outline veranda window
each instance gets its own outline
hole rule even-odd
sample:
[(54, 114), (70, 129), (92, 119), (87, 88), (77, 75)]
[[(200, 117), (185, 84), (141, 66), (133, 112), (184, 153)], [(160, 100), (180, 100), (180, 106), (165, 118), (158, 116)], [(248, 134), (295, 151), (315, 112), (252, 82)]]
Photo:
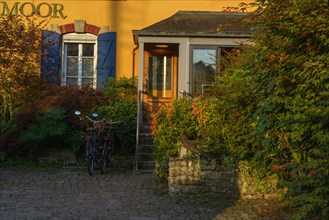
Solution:
[(213, 86), (217, 81), (217, 76), (218, 78), (219, 71), (218, 67), (221, 59), (227, 55), (235, 47), (215, 47), (193, 47), (192, 50), (192, 94), (194, 97), (202, 95), (207, 96), (211, 95), (211, 93)]
[(192, 86), (193, 96), (196, 96), (205, 95), (208, 93), (212, 86), (215, 81), (216, 72), (217, 54), (217, 48), (195, 48), (194, 47), (192, 57), (193, 55), (192, 72), (192, 82), (193, 80)]

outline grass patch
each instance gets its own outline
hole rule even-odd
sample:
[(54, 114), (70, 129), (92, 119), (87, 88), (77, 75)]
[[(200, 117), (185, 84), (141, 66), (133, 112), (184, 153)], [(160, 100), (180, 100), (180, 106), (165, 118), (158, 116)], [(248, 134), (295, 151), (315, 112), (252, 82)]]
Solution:
[(58, 169), (63, 167), (63, 164), (61, 163), (49, 162), (36, 162), (29, 160), (25, 158), (16, 158), (14, 159), (9, 159), (5, 160), (0, 163), (0, 168), (11, 169), (27, 170), (36, 169), (46, 169), (44, 170), (53, 169)]
[(236, 202), (237, 202), (238, 198), (228, 197), (223, 198), (218, 196), (214, 194), (202, 193), (198, 193), (196, 194), (185, 195), (175, 196), (174, 198), (180, 201), (187, 201), (191, 203), (200, 204), (216, 209), (219, 211), (225, 210), (229, 207), (235, 206)]
[(230, 197), (223, 197), (213, 194), (198, 193), (198, 194), (182, 195), (171, 197), (180, 202), (197, 204), (217, 210), (220, 215), (220, 219), (289, 219), (289, 210), (285, 210), (284, 208), (287, 204), (280, 200), (268, 199), (246, 199)]

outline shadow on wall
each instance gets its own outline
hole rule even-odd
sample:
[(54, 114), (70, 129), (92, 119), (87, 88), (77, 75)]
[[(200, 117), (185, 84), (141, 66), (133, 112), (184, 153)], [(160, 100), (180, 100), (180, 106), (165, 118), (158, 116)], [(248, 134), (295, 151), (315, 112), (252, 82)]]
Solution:
[(198, 193), (213, 193), (218, 195), (224, 198), (240, 198), (240, 190), (238, 182), (238, 174), (233, 171), (231, 171), (224, 167), (219, 165), (215, 160), (201, 160), (201, 162), (197, 160), (177, 159), (170, 159), (169, 164), (168, 188), (170, 195), (193, 194)]
[(174, 196), (182, 196), (203, 197), (202, 205), (215, 205), (218, 209), (219, 213), (224, 212), (225, 209), (235, 206), (240, 197), (240, 190), (238, 180), (238, 175), (236, 172), (230, 171), (226, 168), (221, 166), (214, 160), (203, 161), (182, 159), (170, 159), (169, 166), (168, 187), (169, 195)]

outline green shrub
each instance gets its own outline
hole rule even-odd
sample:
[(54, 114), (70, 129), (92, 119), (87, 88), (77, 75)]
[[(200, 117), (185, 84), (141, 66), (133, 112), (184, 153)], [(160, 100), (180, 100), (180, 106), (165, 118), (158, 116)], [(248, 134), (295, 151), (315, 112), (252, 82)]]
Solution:
[(35, 122), (28, 124), (27, 129), (21, 133), (19, 138), (20, 142), (23, 146), (23, 150), (29, 154), (37, 156), (42, 152), (52, 149), (58, 149), (63, 148), (70, 149), (74, 151), (78, 150), (82, 142), (82, 139), (80, 133), (70, 128), (67, 123), (65, 114), (64, 109), (60, 108), (49, 108), (41, 115), (36, 118)]
[(152, 123), (153, 129), (154, 138), (154, 142), (156, 146), (153, 153), (154, 153), (153, 157), (155, 161), (155, 174), (159, 177), (163, 179), (167, 179), (168, 173), (168, 163), (170, 157), (177, 157), (180, 148), (179, 141), (180, 132), (181, 132), (179, 127), (175, 125), (174, 118), (174, 108), (171, 104), (167, 106), (164, 106), (154, 115)]
[(253, 67), (243, 67), (244, 70), (249, 71), (255, 79), (255, 92), (258, 96), (257, 108), (254, 114), (257, 119), (256, 131), (261, 144), (254, 149), (256, 159), (260, 168), (281, 167), (277, 172), (280, 179), (279, 183), (280, 187), (287, 187), (287, 196), (293, 209), (293, 218), (300, 219), (307, 218), (311, 219), (314, 214), (324, 219), (329, 217), (329, 152), (328, 148), (329, 144), (329, 76), (329, 12), (328, 1), (316, 0), (305, 0), (303, 1), (265, 1), (267, 5), (261, 4), (260, 10), (253, 18), (256, 23), (257, 33), (254, 38), (256, 43), (254, 53), (249, 55), (253, 63)]
[(115, 102), (111, 102), (109, 105), (97, 107), (95, 110), (100, 116), (106, 118), (111, 121), (120, 121), (121, 123), (112, 125), (115, 132), (116, 140), (116, 146), (115, 152), (117, 153), (130, 154), (134, 152), (136, 140), (137, 102), (136, 100), (120, 99)]
[(89, 112), (98, 105), (101, 105), (104, 101), (102, 92), (90, 88), (66, 87), (48, 84), (43, 84), (37, 88), (34, 88), (33, 95), (29, 98), (24, 99), (24, 101), (20, 103), (20, 107), (15, 110), (13, 125), (10, 127), (5, 127), (5, 132), (0, 137), (0, 150), (1, 150), (7, 153), (8, 157), (24, 156), (26, 152), (19, 140), (22, 132), (26, 130), (28, 124), (32, 124), (36, 122), (36, 117), (44, 114), (45, 110), (55, 108), (61, 108), (65, 110), (65, 120), (70, 128), (74, 130), (80, 130), (78, 118), (74, 115), (74, 111), (78, 110), (82, 112)]
[(105, 83), (103, 91), (104, 96), (106, 103), (95, 108), (94, 111), (98, 113), (102, 117), (104, 117), (111, 121), (120, 121), (121, 123), (113, 125), (115, 133), (116, 139), (116, 146), (115, 153), (127, 155), (133, 153), (135, 149), (136, 141), (137, 112), (137, 80), (134, 78), (127, 78), (123, 77), (118, 79), (111, 78)]
[(5, 152), (1, 151), (0, 152), (0, 165), (6, 160), (7, 154)]
[(169, 171), (167, 165), (170, 157), (178, 157), (182, 145), (180, 135), (184, 134), (197, 145), (197, 147), (205, 152), (210, 153), (217, 156), (219, 161), (220, 158), (228, 153), (228, 148), (224, 141), (225, 128), (223, 126), (223, 119), (218, 104), (218, 100), (214, 98), (210, 99), (197, 98), (191, 99), (182, 98), (175, 101), (170, 105), (164, 106), (154, 115), (152, 124), (154, 136), (154, 141), (156, 145), (154, 153), (154, 158), (156, 162), (156, 174), (165, 179)]
[[(247, 159), (256, 162), (255, 166), (259, 172), (265, 175), (275, 172), (279, 178), (278, 186), (287, 189), (286, 198), (292, 208), (291, 216), (296, 219), (329, 218), (329, 192), (328, 188), (329, 180), (329, 153), (328, 149), (329, 107), (328, 95), (329, 37), (329, 14), (328, 1), (317, 0), (293, 1), (268, 1), (258, 0), (252, 5), (259, 9), (251, 15), (251, 21), (256, 31), (253, 39), (255, 43), (252, 47), (243, 51), (230, 66), (221, 72), (220, 83), (221, 94), (225, 94), (226, 89), (230, 94), (223, 97), (222, 102), (228, 117), (236, 118), (236, 124), (246, 126), (241, 126), (241, 131), (252, 131), (252, 133), (244, 132), (240, 136), (240, 142), (249, 146), (249, 148), (243, 148), (248, 154)], [(247, 100), (245, 109), (241, 108), (244, 100)], [(229, 137), (234, 143), (236, 135)], [(240, 115), (234, 115), (240, 109)], [(231, 103), (233, 108), (228, 108)], [(255, 141), (254, 145), (250, 140)]]
[(103, 87), (104, 97), (105, 97), (111, 102), (115, 101), (119, 99), (127, 99), (136, 100), (137, 94), (137, 78), (131, 77), (132, 78), (122, 77), (117, 79), (113, 78), (109, 78), (107, 82), (104, 83), (104, 89)]

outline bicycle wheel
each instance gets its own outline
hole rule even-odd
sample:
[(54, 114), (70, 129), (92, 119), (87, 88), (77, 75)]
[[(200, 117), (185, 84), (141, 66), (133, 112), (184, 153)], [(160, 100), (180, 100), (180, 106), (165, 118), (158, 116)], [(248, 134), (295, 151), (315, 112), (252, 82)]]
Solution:
[(90, 141), (87, 141), (86, 144), (86, 155), (88, 170), (89, 175), (93, 176), (94, 166), (94, 154), (92, 144)]
[(102, 148), (101, 160), (100, 165), (101, 173), (103, 174), (105, 169), (107, 165), (107, 158), (109, 143), (109, 141), (105, 140), (104, 140)]
[(115, 145), (114, 140), (114, 134), (112, 130), (109, 134), (109, 138), (107, 150), (106, 159), (106, 166), (108, 167), (112, 165), (112, 156), (114, 149)]
[(89, 158), (88, 161), (88, 172), (91, 177), (93, 175), (94, 167), (94, 162), (93, 158)]
[(102, 166), (101, 165), (102, 163), (101, 152), (94, 152), (94, 161), (93, 159), (94, 163), (94, 170), (102, 169), (101, 168)]

